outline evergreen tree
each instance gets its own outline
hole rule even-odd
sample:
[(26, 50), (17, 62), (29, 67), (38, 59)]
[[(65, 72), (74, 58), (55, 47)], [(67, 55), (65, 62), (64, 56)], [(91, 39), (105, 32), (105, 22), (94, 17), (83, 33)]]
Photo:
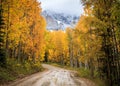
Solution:
[(6, 63), (5, 52), (5, 43), (4, 39), (5, 35), (5, 30), (4, 26), (5, 24), (3, 19), (4, 17), (3, 18), (3, 13), (2, 0), (0, 0), (0, 66), (4, 67)]

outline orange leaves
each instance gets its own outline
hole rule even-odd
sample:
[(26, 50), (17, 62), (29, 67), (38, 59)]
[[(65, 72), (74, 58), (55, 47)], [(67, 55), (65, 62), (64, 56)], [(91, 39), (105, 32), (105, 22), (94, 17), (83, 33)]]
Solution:
[[(5, 15), (6, 22), (5, 22), (8, 26), (9, 27), (7, 31), (8, 35), (9, 45), (9, 49), (13, 51), (14, 51), (15, 48), (16, 50), (15, 54), (19, 54), (19, 57), (23, 58), (22, 53), (25, 57), (26, 55), (26, 58), (31, 57), (35, 59), (36, 58), (41, 58), (41, 60), (43, 60), (45, 49), (44, 39), (44, 35), (46, 24), (45, 19), (40, 15), (41, 13), (40, 3), (36, 0), (12, 0), (14, 1), (8, 4), (7, 3), (9, 2), (5, 2), (5, 10), (10, 9), (4, 13)], [(9, 8), (8, 7), (9, 5)]]

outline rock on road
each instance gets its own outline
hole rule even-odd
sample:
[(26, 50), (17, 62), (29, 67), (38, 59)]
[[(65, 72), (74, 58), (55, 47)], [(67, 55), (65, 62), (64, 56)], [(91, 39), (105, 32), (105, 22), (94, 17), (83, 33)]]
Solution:
[(94, 86), (92, 82), (92, 85), (91, 83), (87, 83), (87, 81), (80, 79), (79, 79), (75, 77), (73, 72), (65, 69), (60, 68), (45, 64), (42, 65), (42, 66), (47, 69), (49, 70), (42, 72), (34, 74), (28, 77), (24, 78), (21, 80), (19, 80), (9, 85), (10, 86)]

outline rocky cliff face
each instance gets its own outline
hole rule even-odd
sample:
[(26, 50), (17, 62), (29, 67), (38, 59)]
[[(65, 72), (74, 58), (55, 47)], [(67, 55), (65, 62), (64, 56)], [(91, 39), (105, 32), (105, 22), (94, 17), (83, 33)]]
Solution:
[(47, 30), (64, 30), (68, 27), (72, 27), (71, 28), (75, 26), (75, 25), (78, 21), (79, 20), (79, 16), (73, 16), (62, 13), (56, 13), (52, 11), (46, 10), (47, 11), (43, 11), (42, 14), (45, 18), (47, 23)]

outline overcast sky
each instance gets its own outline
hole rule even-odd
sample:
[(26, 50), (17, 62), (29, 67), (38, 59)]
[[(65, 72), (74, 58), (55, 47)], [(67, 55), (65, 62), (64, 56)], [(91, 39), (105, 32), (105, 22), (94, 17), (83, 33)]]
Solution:
[(38, 0), (43, 3), (41, 5), (43, 10), (49, 10), (54, 11), (60, 13), (64, 13), (72, 15), (78, 15), (78, 16), (83, 13), (83, 8), (81, 2), (80, 4), (80, 0)]

